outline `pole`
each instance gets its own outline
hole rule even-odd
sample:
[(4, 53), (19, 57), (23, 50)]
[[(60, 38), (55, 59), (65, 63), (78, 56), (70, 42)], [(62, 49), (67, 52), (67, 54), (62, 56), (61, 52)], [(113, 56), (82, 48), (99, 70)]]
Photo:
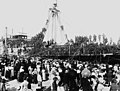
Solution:
[(83, 50), (83, 55), (85, 55), (85, 50), (84, 45), (85, 47), (84, 43), (82, 44)]
[(11, 38), (13, 38), (13, 27), (12, 30), (12, 34)]
[(6, 31), (5, 42), (5, 46), (7, 49), (7, 28), (6, 26)]
[(5, 27), (6, 29), (5, 41), (5, 50), (4, 48), (5, 52), (5, 56), (6, 55), (8, 54), (7, 45), (7, 27)]
[(56, 8), (57, 6), (57, 0), (55, 0)]
[(70, 51), (71, 47), (70, 49), (70, 42), (69, 45), (69, 57), (71, 52)]

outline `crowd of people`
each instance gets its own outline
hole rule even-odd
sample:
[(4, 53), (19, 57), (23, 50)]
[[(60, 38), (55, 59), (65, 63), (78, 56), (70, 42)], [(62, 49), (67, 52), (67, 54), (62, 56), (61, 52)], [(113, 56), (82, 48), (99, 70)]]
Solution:
[[(38, 84), (38, 87), (42, 88), (42, 81), (44, 81), (48, 80), (47, 74), (49, 71), (49, 69), (46, 70), (45, 68), (45, 64), (42, 63), (45, 63), (38, 58), (37, 59), (31, 58), (26, 58), (20, 57), (22, 58), (16, 58), (11, 60), (9, 59), (5, 60), (7, 59), (1, 59), (0, 62), (0, 79), (1, 77), (0, 83), (4, 84), (2, 83), (4, 83), (12, 80), (17, 79), (17, 81), (21, 83), (21, 86), (17, 89), (21, 91), (27, 91), (25, 90), (23, 89), (27, 89), (32, 90), (31, 85), (32, 84)], [(1, 89), (3, 89), (1, 84), (0, 85), (1, 85), (0, 88)], [(4, 79), (4, 82), (3, 81)]]
[[(120, 91), (120, 65), (118, 64), (111, 65), (109, 64), (98, 63), (90, 62), (88, 61), (84, 62), (77, 60), (69, 60), (51, 59), (32, 58), (15, 58), (17, 59), (7, 60), (0, 60), (0, 83), (4, 84), (5, 82), (5, 80), (10, 81), (16, 79), (17, 79), (17, 81), (21, 83), (20, 87), (16, 89), (19, 91), (32, 91), (31, 84), (37, 84), (38, 86), (38, 88), (36, 88), (36, 91), (42, 89), (42, 82), (45, 81), (50, 80), (50, 87), (51, 91), (105, 91), (106, 86), (108, 89), (108, 91)], [(3, 91), (5, 91), (5, 86), (1, 85), (0, 88)]]
[(75, 60), (71, 62), (70, 61), (54, 62), (51, 70), (52, 81), (51, 82), (51, 89), (53, 89), (53, 91), (61, 91), (60, 88), (64, 89), (63, 91), (80, 91), (78, 90), (85, 91), (107, 91), (105, 90), (112, 91), (120, 91), (120, 65), (118, 64), (112, 64), (114, 65), (99, 63), (93, 63), (86, 61), (87, 62), (78, 61)]

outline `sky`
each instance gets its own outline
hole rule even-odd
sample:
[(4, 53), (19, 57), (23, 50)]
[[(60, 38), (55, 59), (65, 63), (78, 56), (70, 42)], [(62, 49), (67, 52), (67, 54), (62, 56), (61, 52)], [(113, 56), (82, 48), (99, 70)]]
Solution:
[[(69, 39), (74, 39), (75, 36), (80, 36), (78, 35), (84, 36), (88, 35), (87, 36), (95, 34), (98, 35), (98, 34), (102, 35), (104, 33), (108, 38), (108, 40), (111, 36), (114, 42), (115, 42), (119, 39), (120, 35), (120, 0), (58, 0), (58, 8), (61, 12), (61, 21), (64, 26), (64, 30), (66, 34), (67, 34)], [(9, 28), (8, 29), (8, 35), (12, 34), (12, 30), (13, 30), (13, 34), (18, 34), (18, 33), (23, 31), (23, 32), (28, 34), (29, 38), (30, 37), (34, 36), (40, 32), (45, 25), (46, 20), (48, 17), (48, 12), (49, 8), (53, 6), (52, 3), (53, 5), (54, 0), (0, 0), (0, 37), (3, 36), (5, 36), (5, 27)]]

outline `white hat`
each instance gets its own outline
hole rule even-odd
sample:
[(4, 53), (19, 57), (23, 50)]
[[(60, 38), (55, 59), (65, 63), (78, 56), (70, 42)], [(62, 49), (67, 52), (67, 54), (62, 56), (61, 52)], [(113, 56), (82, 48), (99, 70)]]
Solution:
[(20, 72), (24, 72), (24, 69), (20, 69)]
[(97, 80), (101, 83), (104, 83), (105, 82), (103, 78), (101, 77)]
[(7, 80), (5, 76), (3, 76), (0, 78)]
[(109, 65), (109, 67), (112, 67), (112, 65)]

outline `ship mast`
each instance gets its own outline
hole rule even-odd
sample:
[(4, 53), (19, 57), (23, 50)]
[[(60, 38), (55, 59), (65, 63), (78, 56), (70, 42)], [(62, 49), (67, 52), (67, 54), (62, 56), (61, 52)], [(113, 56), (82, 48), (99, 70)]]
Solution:
[[(60, 45), (64, 45), (67, 41), (66, 36), (66, 34), (64, 34), (64, 27), (61, 23), (60, 16), (60, 10), (56, 8), (58, 8), (57, 5), (58, 4), (57, 0), (55, 0), (54, 4), (53, 2), (53, 7), (51, 8), (49, 8), (49, 15), (47, 20), (46, 21), (45, 27), (43, 28), (42, 32), (44, 32), (45, 36), (44, 41), (46, 41), (48, 45), (56, 44)], [(51, 27), (50, 32), (48, 29), (50, 25), (51, 23)], [(47, 34), (48, 31), (48, 36)]]

